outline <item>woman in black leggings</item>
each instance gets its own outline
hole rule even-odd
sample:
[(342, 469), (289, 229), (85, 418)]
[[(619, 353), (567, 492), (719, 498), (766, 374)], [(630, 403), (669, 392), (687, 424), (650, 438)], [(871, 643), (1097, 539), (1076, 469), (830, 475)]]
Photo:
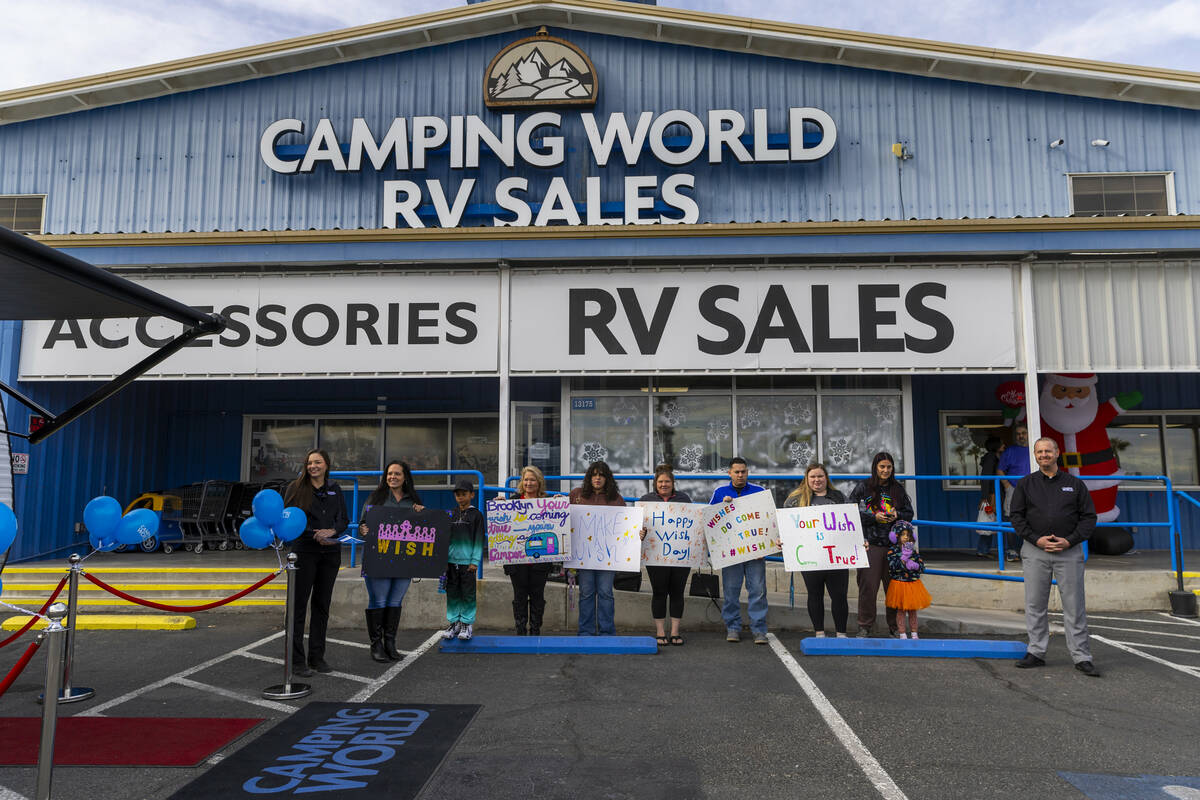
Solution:
[[(805, 571), (801, 573), (807, 593), (807, 607), (816, 637), (824, 637), (824, 593), (829, 592), (836, 635), (842, 638), (846, 636), (848, 616), (848, 596), (849, 569), (831, 569), (827, 570)], [(807, 466), (804, 482), (785, 499), (784, 508), (842, 504), (846, 502), (844, 495), (839, 491), (828, 486), (828, 472), (823, 464), (815, 463)]]
[[(652, 589), (651, 609), (655, 624), (658, 645), (684, 645), (684, 640), (679, 631), (684, 605), (684, 594), (690, 567), (646, 565)], [(691, 499), (687, 494), (675, 490), (673, 473), (669, 465), (664, 464), (656, 467), (654, 475), (654, 491), (641, 497), (641, 501), (690, 503)], [(670, 637), (665, 633), (665, 619), (667, 614), (668, 598), (670, 602)], [(643, 527), (642, 538), (647, 533)]]

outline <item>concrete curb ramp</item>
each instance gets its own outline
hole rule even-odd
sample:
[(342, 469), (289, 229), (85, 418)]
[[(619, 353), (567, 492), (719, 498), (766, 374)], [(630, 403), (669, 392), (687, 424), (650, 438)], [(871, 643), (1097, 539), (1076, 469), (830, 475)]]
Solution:
[[(187, 630), (196, 628), (195, 618), (189, 616), (169, 615), (149, 615), (116, 614), (112, 615), (79, 615), (76, 619), (76, 630)], [(27, 615), (8, 617), (0, 626), (0, 630), (10, 631), (19, 629), (30, 619)], [(40, 619), (33, 625), (34, 629), (44, 629), (47, 623), (45, 619)]]

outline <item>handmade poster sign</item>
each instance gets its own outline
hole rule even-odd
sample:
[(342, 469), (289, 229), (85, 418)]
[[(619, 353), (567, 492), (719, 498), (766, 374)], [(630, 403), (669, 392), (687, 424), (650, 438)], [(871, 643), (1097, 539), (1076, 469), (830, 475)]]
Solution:
[(701, 567), (705, 556), (704, 537), (702, 531), (707, 506), (698, 504), (639, 501), (636, 505), (644, 510), (642, 526), (646, 534), (642, 541), (641, 560), (643, 565), (660, 566)]
[(570, 506), (568, 498), (563, 495), (545, 498), (509, 499), (498, 499), (487, 502), (488, 560), (496, 565), (564, 561), (570, 554)]
[(644, 509), (637, 507), (571, 505), (570, 510), (572, 547), (571, 556), (564, 565), (572, 568), (617, 571), (640, 571), (641, 542), (640, 535)]
[(841, 504), (782, 509), (776, 512), (785, 568), (789, 572), (866, 567), (867, 559), (858, 508), (855, 504)]
[(704, 529), (710, 561), (715, 570), (780, 552), (780, 548), (775, 544), (777, 538), (776, 513), (773, 498), (769, 491), (763, 491), (737, 498), (730, 498), (720, 504), (705, 506)]
[(446, 569), (449, 545), (450, 518), (445, 511), (429, 509), (418, 512), (408, 509), (376, 506), (369, 509), (362, 520), (369, 529), (365, 537), (363, 567), (364, 573), (371, 578), (394, 577), (427, 578), (439, 577)]

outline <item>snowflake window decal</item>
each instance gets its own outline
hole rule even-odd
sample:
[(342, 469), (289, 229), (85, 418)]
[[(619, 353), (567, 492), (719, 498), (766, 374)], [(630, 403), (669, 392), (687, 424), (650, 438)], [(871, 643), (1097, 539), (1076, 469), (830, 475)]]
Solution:
[(854, 459), (854, 452), (850, 445), (849, 439), (843, 438), (832, 438), (828, 443), (826, 450), (826, 454), (830, 463), (841, 465), (847, 465)]
[(581, 446), (580, 456), (583, 463), (589, 465), (597, 461), (607, 461), (608, 457), (608, 450), (599, 442), (592, 441), (583, 443)]
[(677, 401), (672, 400), (664, 403), (661, 410), (660, 414), (663, 424), (670, 428), (676, 428), (687, 420), (687, 414)]
[(677, 452), (676, 467), (679, 471), (689, 472), (699, 470), (704, 451), (701, 445), (695, 444), (683, 447)]
[(797, 441), (789, 444), (788, 449), (788, 456), (791, 463), (795, 468), (800, 469), (815, 461), (815, 449), (812, 443), (807, 441)]
[(814, 414), (811, 404), (801, 400), (792, 400), (785, 405), (784, 414), (784, 424), (791, 425), (807, 424), (812, 422)]

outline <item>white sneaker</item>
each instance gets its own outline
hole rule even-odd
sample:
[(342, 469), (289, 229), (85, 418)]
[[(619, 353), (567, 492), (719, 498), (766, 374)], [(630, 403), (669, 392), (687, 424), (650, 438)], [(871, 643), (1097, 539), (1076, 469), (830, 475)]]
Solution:
[(848, 638), (846, 633), (844, 633), (838, 632), (840, 633), (836, 633), (836, 638)]
[(466, 641), (471, 639), (473, 635), (473, 627), (470, 623), (461, 627), (457, 635), (458, 639)]
[(442, 631), (442, 638), (446, 640), (454, 639), (459, 633), (461, 623), (457, 621), (449, 626), (446, 630)]
[(917, 632), (913, 631), (915, 632), (912, 632), (910, 638), (915, 640), (919, 638)]
[(907, 639), (909, 635), (905, 632), (899, 632), (895, 635), (900, 639)]
[(816, 631), (813, 635), (817, 638), (825, 638), (827, 634), (823, 631)]

